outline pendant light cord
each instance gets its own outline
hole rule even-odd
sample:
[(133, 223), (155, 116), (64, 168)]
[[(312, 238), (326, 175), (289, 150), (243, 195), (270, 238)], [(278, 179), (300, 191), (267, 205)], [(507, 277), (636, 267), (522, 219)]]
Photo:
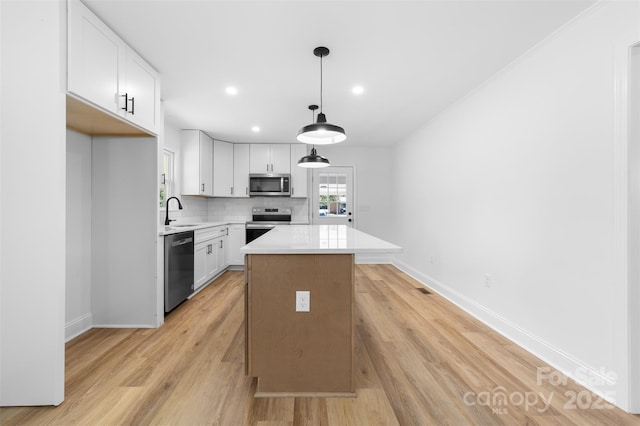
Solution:
[(322, 113), (323, 99), (323, 69), (322, 65), (323, 55), (321, 55), (320, 58), (320, 72), (321, 76), (320, 93), (320, 113)]

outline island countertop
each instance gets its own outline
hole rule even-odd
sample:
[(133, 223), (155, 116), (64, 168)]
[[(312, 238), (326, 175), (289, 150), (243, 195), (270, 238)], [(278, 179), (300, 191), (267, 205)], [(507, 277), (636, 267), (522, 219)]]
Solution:
[(240, 248), (241, 253), (248, 254), (346, 254), (401, 253), (403, 248), (352, 228), (345, 225), (289, 225), (287, 226), (278, 226), (252, 242)]

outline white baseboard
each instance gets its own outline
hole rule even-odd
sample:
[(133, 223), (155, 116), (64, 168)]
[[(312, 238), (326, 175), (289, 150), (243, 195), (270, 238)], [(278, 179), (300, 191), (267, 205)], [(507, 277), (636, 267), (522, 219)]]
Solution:
[(410, 266), (394, 258), (393, 265), (445, 298), (494, 330), (548, 364), (553, 368), (574, 380), (612, 404), (616, 405), (615, 395), (611, 395), (611, 391), (616, 389), (614, 384), (604, 371), (599, 370), (582, 362), (569, 354), (515, 324), (484, 306)]
[(87, 313), (65, 324), (65, 343), (82, 334), (91, 329), (93, 325), (92, 322), (92, 313)]
[(159, 328), (157, 327), (152, 325), (146, 324), (92, 324), (94, 325), (90, 328), (124, 328), (122, 329), (135, 328), (144, 329)]

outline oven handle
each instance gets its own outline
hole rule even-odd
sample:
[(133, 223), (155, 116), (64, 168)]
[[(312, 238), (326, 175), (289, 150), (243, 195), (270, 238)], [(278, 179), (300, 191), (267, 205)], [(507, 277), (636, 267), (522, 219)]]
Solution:
[(270, 225), (252, 224), (246, 224), (246, 229), (272, 229), (276, 227), (276, 225)]

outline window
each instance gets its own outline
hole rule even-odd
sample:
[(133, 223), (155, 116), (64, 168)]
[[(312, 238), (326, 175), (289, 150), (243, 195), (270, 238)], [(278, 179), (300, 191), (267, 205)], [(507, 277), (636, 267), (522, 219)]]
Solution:
[(337, 173), (319, 173), (318, 179), (319, 187), (319, 216), (347, 217), (347, 205), (346, 196), (347, 194), (346, 175)]
[(170, 197), (174, 195), (175, 181), (175, 172), (174, 163), (175, 155), (173, 151), (164, 148), (162, 163), (159, 203), (160, 208), (164, 208), (166, 200)]

